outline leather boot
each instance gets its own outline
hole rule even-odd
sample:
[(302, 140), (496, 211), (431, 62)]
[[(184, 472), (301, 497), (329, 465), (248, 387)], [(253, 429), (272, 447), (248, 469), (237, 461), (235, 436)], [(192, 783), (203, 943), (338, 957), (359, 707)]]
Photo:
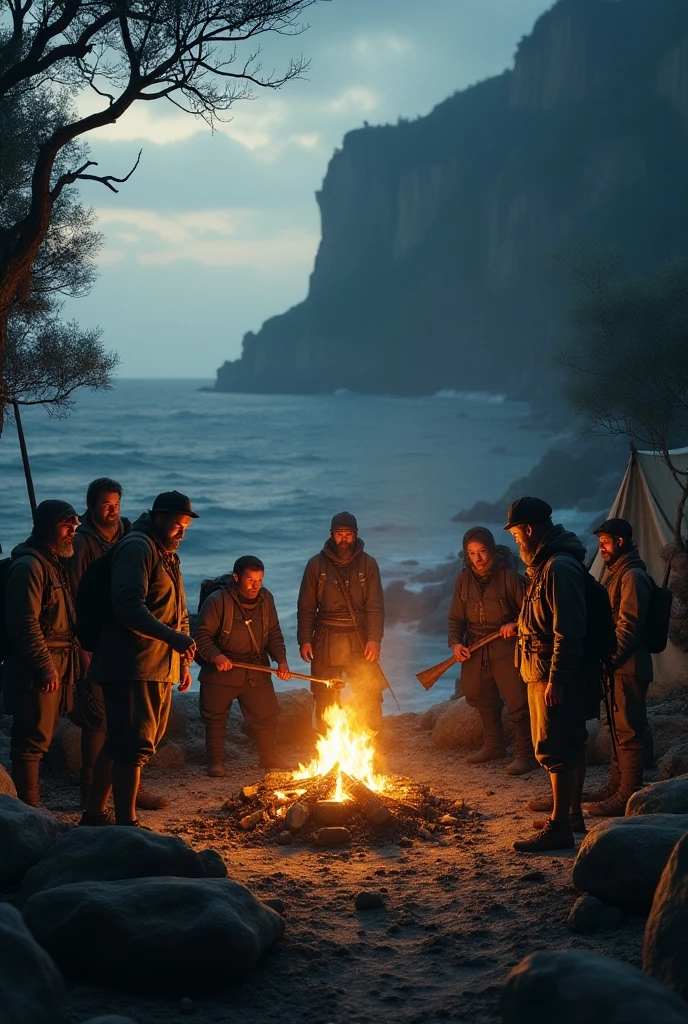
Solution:
[(225, 726), (207, 725), (205, 730), (206, 736), (206, 752), (208, 764), (209, 765), (207, 774), (211, 777), (223, 777), (227, 774), (224, 763), (225, 757)]
[(626, 805), (631, 795), (643, 786), (643, 769), (645, 750), (641, 747), (636, 749), (626, 750), (619, 748), (618, 753), (618, 760), (620, 775), (620, 781), (618, 791), (604, 801), (588, 804), (585, 809), (589, 815), (597, 817), (620, 817), (625, 816)]
[(293, 767), (286, 763), (286, 759), (279, 754), (276, 741), (276, 736), (275, 731), (257, 730), (255, 734), (255, 738), (258, 751), (258, 767), (276, 771), (291, 771)]
[(585, 802), (590, 804), (603, 802), (614, 796), (619, 790), (621, 779), (621, 775), (617, 758), (612, 757), (611, 768), (609, 777), (606, 782), (595, 790), (584, 794), (584, 798)]
[(466, 757), (466, 764), (481, 764), (505, 758), (507, 754), (504, 739), (501, 717), (501, 709), (487, 709), (479, 708), (483, 729), (483, 744), (478, 750)]
[(513, 776), (523, 775), (536, 770), (539, 766), (534, 755), (532, 743), (529, 717), (514, 722), (515, 740), (515, 753), (514, 760), (506, 767), (506, 774)]
[(12, 776), (17, 792), (18, 798), (27, 805), (34, 807), (40, 806), (39, 776), (40, 760), (18, 760), (12, 762)]

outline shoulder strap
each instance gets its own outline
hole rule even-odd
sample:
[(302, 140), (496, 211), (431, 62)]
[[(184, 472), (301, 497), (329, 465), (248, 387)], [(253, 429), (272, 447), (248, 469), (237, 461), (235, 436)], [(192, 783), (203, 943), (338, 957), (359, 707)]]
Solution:
[(467, 568), (465, 566), (460, 573), (460, 600), (465, 605), (468, 599), (468, 585), (469, 581)]
[(326, 559), (321, 551), (319, 554), (319, 571), (316, 589), (316, 605), (320, 606), (322, 599), (327, 578), (326, 565)]
[(222, 613), (221, 628), (223, 632), (229, 635), (232, 629), (234, 614), (234, 601), (228, 587), (222, 586), (220, 590), (223, 604)]
[[(254, 652), (258, 656), (262, 656), (262, 651), (258, 643), (254, 632), (251, 625), (252, 621), (248, 615), (248, 611), (241, 602), (236, 593), (232, 593), (232, 598), (237, 604), (242, 613), (244, 625), (246, 626)], [(265, 635), (262, 639), (266, 640)]]

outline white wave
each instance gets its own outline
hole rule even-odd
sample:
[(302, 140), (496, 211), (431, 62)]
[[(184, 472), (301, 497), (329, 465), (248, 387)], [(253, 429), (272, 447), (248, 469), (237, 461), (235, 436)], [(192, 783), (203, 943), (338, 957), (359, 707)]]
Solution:
[(459, 391), (452, 389), (442, 389), (433, 395), (434, 398), (449, 399), (460, 399), (464, 401), (487, 404), (501, 404), (506, 400), (506, 396), (502, 394), (496, 394), (484, 391)]

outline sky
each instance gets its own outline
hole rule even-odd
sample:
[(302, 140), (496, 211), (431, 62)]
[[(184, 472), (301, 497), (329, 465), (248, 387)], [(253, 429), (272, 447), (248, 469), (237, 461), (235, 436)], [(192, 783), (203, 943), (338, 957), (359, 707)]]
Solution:
[(233, 107), (232, 119), (213, 134), (205, 124), (164, 101), (136, 104), (118, 123), (89, 135), (90, 157), (98, 162), (98, 173), (124, 176), (142, 148), (140, 167), (116, 195), (95, 183), (82, 183), (82, 199), (96, 209), (104, 243), (99, 262), (100, 275), (90, 296), (68, 302), (66, 312), (86, 327), (101, 326), (104, 345), (120, 354), (119, 376), (212, 378), (223, 361), (239, 357), (243, 334), (304, 299), (320, 235), (320, 221), (315, 195), (323, 180), (330, 157), (347, 132), (364, 124), (392, 123), (425, 114), (450, 94), (511, 67), (517, 44), (553, 0), (327, 0), (307, 10), (308, 30), (295, 38), (264, 37), (261, 60), (266, 71), (284, 69), (290, 57), (303, 55), (311, 64), (303, 79), (287, 83), (280, 91), (263, 91)]

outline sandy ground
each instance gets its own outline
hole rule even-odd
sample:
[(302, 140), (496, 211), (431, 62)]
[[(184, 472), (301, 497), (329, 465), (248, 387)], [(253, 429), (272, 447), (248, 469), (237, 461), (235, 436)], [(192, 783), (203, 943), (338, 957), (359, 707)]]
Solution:
[[(577, 895), (570, 880), (574, 851), (532, 857), (515, 853), (510, 844), (519, 834), (530, 834), (533, 815), (524, 808), (528, 798), (548, 791), (544, 772), (512, 780), (503, 773), (507, 761), (481, 767), (465, 765), (465, 755), (436, 750), (414, 714), (386, 719), (379, 745), (381, 770), (409, 776), (441, 796), (464, 799), (481, 816), (460, 831), (438, 829), (438, 838), (361, 844), (324, 850), (303, 844), (283, 847), (217, 824), (222, 801), (261, 777), (249, 740), (233, 729), (233, 757), (224, 780), (205, 776), (199, 736), (194, 728), (183, 743), (190, 761), (183, 770), (148, 774), (149, 789), (165, 790), (171, 805), (160, 812), (141, 812), (141, 821), (155, 830), (183, 835), (194, 847), (214, 846), (225, 860), (230, 877), (247, 885), (261, 898), (280, 897), (286, 905), (287, 930), (284, 939), (268, 953), (244, 983), (229, 988), (201, 989), (115, 991), (73, 980), (69, 983), (65, 1020), (75, 1023), (107, 1011), (130, 1015), (140, 1024), (183, 1021), (248, 1023), (276, 1021), (321, 1024), (390, 1022), (416, 1024), (448, 1020), (497, 1022), (499, 990), (511, 967), (536, 949), (588, 948), (636, 964), (640, 964), (644, 918), (628, 916), (619, 930), (590, 937), (575, 936), (566, 929), (566, 916)], [(45, 775), (45, 805), (65, 821), (76, 822), (77, 790), (74, 781)], [(352, 901), (361, 888), (382, 890), (387, 900), (385, 909), (356, 912)], [(593, 768), (589, 777), (595, 782), (604, 777), (606, 768)], [(301, 760), (308, 751), (294, 747), (286, 752)]]

